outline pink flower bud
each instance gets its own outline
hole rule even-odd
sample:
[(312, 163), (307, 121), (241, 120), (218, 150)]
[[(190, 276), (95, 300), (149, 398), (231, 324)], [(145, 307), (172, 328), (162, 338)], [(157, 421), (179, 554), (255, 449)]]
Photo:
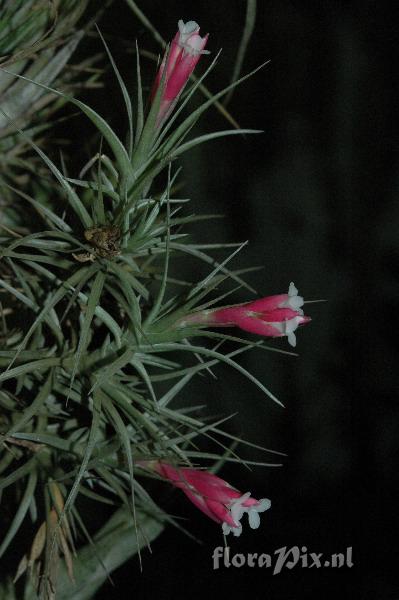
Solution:
[(195, 324), (213, 326), (236, 326), (243, 330), (260, 335), (270, 337), (276, 337), (287, 336), (289, 344), (295, 347), (296, 343), (295, 331), (299, 325), (307, 324), (311, 319), (303, 313), (302, 307), (304, 303), (303, 297), (299, 296), (295, 285), (291, 282), (288, 293), (266, 297), (252, 302), (225, 308), (202, 311), (186, 316), (177, 323), (179, 327)]
[(194, 21), (189, 21), (185, 24), (181, 19), (178, 23), (178, 31), (171, 43), (169, 51), (165, 55), (160, 68), (158, 72), (152, 90), (151, 99), (152, 101), (160, 85), (165, 71), (164, 86), (160, 107), (157, 119), (157, 127), (169, 116), (195, 67), (201, 55), (208, 52), (204, 50), (208, 38), (208, 34), (202, 38), (199, 34), (199, 25)]
[(157, 473), (182, 490), (191, 501), (195, 505), (211, 519), (218, 523), (222, 524), (223, 533), (226, 535), (231, 532), (236, 536), (240, 535), (242, 531), (241, 517), (247, 512), (250, 527), (254, 529), (259, 527), (260, 521), (259, 513), (263, 512), (270, 508), (271, 503), (269, 499), (258, 500), (251, 498), (249, 492), (242, 494), (225, 481), (210, 472), (187, 468), (175, 468), (168, 464), (159, 462), (151, 465)]

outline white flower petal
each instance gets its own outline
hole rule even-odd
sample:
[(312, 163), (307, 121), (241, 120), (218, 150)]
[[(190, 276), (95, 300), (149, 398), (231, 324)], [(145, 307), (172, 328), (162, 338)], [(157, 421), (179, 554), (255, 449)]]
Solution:
[(187, 36), (192, 34), (200, 29), (199, 25), (194, 21), (189, 21), (186, 23), (183, 22), (183, 20), (179, 20), (178, 25), (179, 31), (181, 35), (183, 35)]
[(286, 304), (286, 306), (294, 310), (300, 312), (300, 314), (304, 314), (301, 308), (304, 304), (304, 298), (301, 296), (293, 296), (289, 298)]
[(258, 504), (250, 507), (249, 506), (248, 515), (249, 524), (252, 529), (257, 529), (260, 524), (260, 518), (259, 513), (263, 512), (269, 509), (271, 505), (270, 499), (260, 499)]
[(240, 536), (242, 532), (242, 526), (240, 523), (238, 527), (232, 527), (225, 522), (223, 522), (222, 525), (222, 529), (223, 533), (225, 536), (232, 532), (235, 537), (236, 537)]
[(235, 537), (239, 537), (241, 535), (242, 531), (242, 527), (240, 524), (240, 526), (235, 528), (231, 528), (231, 530), (233, 534)]
[(270, 500), (266, 498), (259, 500), (257, 504), (250, 506), (244, 506), (244, 504), (251, 496), (250, 492), (247, 492), (240, 497), (231, 501), (228, 507), (232, 518), (239, 527), (232, 527), (225, 523), (222, 524), (223, 532), (226, 536), (231, 531), (235, 537), (241, 535), (242, 527), (240, 521), (245, 513), (248, 513), (249, 526), (253, 529), (259, 528), (260, 520), (259, 513), (263, 512), (269, 509), (271, 505)]
[(298, 295), (298, 290), (291, 281), (288, 292), (288, 299), (279, 305), (282, 308), (286, 307), (296, 311), (303, 316), (303, 312), (301, 309), (304, 303), (304, 298)]
[(225, 522), (223, 522), (222, 525), (222, 530), (224, 535), (228, 535), (231, 531), (231, 527)]
[(249, 524), (252, 529), (256, 529), (259, 527), (260, 523), (260, 517), (257, 511), (256, 512), (256, 507), (251, 507), (248, 511), (248, 516)]
[(270, 499), (264, 498), (259, 500), (259, 504), (255, 507), (254, 507), (258, 513), (263, 512), (271, 508), (271, 503)]

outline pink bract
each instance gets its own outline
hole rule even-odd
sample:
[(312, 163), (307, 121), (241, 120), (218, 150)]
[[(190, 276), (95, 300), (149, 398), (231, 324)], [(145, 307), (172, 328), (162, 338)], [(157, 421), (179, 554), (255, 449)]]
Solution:
[(302, 297), (298, 295), (298, 291), (291, 281), (288, 293), (265, 297), (251, 302), (229, 307), (200, 311), (187, 315), (176, 324), (180, 327), (184, 327), (192, 325), (201, 325), (210, 327), (225, 326), (235, 326), (245, 331), (268, 337), (276, 337), (287, 336), (289, 344), (296, 347), (296, 339), (295, 332), (298, 327), (307, 323), (312, 319), (304, 314), (302, 308), (304, 301)]
[(201, 55), (207, 52), (204, 49), (208, 39), (208, 34), (202, 38), (199, 34), (199, 25), (194, 21), (189, 21), (185, 24), (181, 19), (178, 23), (178, 31), (171, 43), (169, 50), (165, 55), (155, 80), (151, 96), (152, 101), (163, 79), (163, 89), (160, 107), (157, 119), (157, 128), (165, 121), (172, 111), (177, 101), (196, 65)]
[(243, 494), (234, 488), (227, 482), (210, 472), (188, 468), (176, 468), (168, 464), (160, 462), (153, 467), (156, 472), (184, 492), (191, 502), (211, 519), (221, 524), (225, 535), (231, 532), (236, 536), (240, 535), (242, 531), (241, 519), (245, 513), (248, 513), (249, 524), (251, 528), (259, 528), (260, 520), (259, 514), (270, 508), (270, 500), (266, 499), (257, 500), (251, 497), (249, 492)]

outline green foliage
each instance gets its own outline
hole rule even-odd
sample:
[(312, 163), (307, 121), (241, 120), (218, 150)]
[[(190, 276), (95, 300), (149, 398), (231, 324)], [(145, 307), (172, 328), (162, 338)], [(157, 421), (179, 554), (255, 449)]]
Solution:
[[(158, 96), (144, 119), (140, 62), (137, 56), (137, 100), (132, 101), (108, 46), (104, 46), (123, 94), (128, 126), (127, 143), (123, 143), (103, 116), (72, 95), (51, 87), (77, 43), (76, 36), (46, 57), (46, 67), (34, 61), (29, 68), (29, 49), (38, 44), (41, 49), (61, 31), (62, 12), (49, 33), (45, 2), (39, 11), (25, 12), (26, 3), (6, 3), (1, 16), (8, 26), (0, 30), (0, 49), (9, 66), (0, 72), (4, 98), (0, 127), (39, 157), (48, 180), (31, 175), (24, 186), (3, 176), (0, 181), (3, 197), (9, 198), (3, 209), (0, 243), (0, 385), (0, 440), (2, 448), (0, 492), (7, 501), (12, 497), (18, 505), (0, 548), (3, 554), (23, 526), (37, 531), (32, 543), (28, 543), (17, 575), (27, 571), (25, 598), (32, 598), (34, 584), (39, 582), (41, 597), (50, 599), (57, 584), (60, 598), (88, 599), (110, 571), (157, 536), (166, 522), (180, 525), (158, 507), (137, 477), (142, 460), (166, 459), (172, 463), (194, 465), (202, 458), (212, 462), (222, 459), (245, 463), (229, 446), (243, 441), (224, 432), (208, 414), (179, 405), (178, 398), (190, 383), (222, 363), (238, 371), (270, 399), (281, 404), (267, 387), (237, 362), (236, 357), (253, 348), (268, 348), (261, 343), (203, 330), (197, 326), (177, 327), (178, 319), (195, 309), (207, 307), (243, 286), (252, 291), (242, 278), (242, 271), (230, 267), (242, 245), (218, 262), (205, 245), (193, 243), (184, 228), (211, 215), (186, 214), (184, 201), (174, 196), (178, 170), (173, 171), (174, 160), (195, 146), (221, 136), (257, 132), (250, 130), (228, 130), (187, 139), (198, 118), (251, 73), (212, 97), (178, 123), (179, 109), (162, 130), (155, 127)], [(35, 131), (26, 127), (32, 114), (31, 109), (44, 97), (75, 105), (91, 122), (101, 143), (100, 152), (87, 160), (78, 177), (68, 177), (62, 165), (58, 166), (33, 139)], [(199, 280), (181, 281), (174, 265), (177, 258), (188, 258), (206, 266), (208, 274)], [(65, 30), (69, 32), (82, 12), (83, 2), (65, 2)], [(99, 505), (106, 508), (100, 524), (86, 526), (87, 514)], [(216, 62), (216, 58), (203, 77), (193, 84), (181, 106), (186, 105)], [(201, 437), (212, 441), (216, 452), (201, 452)], [(14, 112), (6, 102), (10, 92), (18, 93)], [(54, 573), (61, 554), (64, 558), (58, 583)], [(85, 541), (89, 543), (73, 559), (74, 546)], [(223, 352), (225, 343), (235, 343), (235, 349)], [(116, 511), (107, 524), (110, 509)], [(224, 246), (215, 244), (218, 253)]]
[[(8, 70), (0, 70), (0, 105), (2, 109), (0, 116), (0, 171), (8, 178), (9, 182), (17, 184), (25, 179), (35, 168), (40, 168), (40, 162), (34, 163), (31, 157), (27, 157), (28, 145), (23, 137), (16, 135), (16, 125), (20, 127), (29, 127), (28, 134), (41, 141), (45, 139), (47, 130), (51, 124), (51, 118), (63, 103), (38, 86), (15, 78), (15, 74), (24, 75), (29, 78), (46, 85), (56, 84), (64, 89), (74, 90), (81, 82), (83, 73), (96, 62), (96, 57), (91, 57), (76, 68), (70, 69), (68, 64), (83, 35), (83, 31), (76, 28), (82, 24), (82, 17), (90, 0), (4, 0), (0, 7), (0, 67)], [(94, 72), (84, 81), (85, 86), (95, 85), (99, 73)], [(0, 205), (13, 196), (4, 192)]]

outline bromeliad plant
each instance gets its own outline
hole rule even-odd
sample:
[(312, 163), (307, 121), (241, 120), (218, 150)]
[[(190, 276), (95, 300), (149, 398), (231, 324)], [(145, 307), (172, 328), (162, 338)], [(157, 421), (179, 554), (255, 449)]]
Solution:
[[(144, 111), (139, 54), (136, 61), (137, 89), (135, 107), (104, 39), (104, 44), (123, 95), (128, 121), (125, 144), (98, 113), (80, 101), (18, 72), (12, 76), (77, 106), (94, 125), (101, 139), (99, 152), (84, 165), (79, 178), (70, 178), (56, 165), (4, 109), (1, 116), (40, 157), (58, 186), (35, 196), (26, 189), (13, 188), (13, 210), (31, 231), (23, 235), (8, 225), (1, 234), (0, 277), (0, 350), (1, 462), (3, 500), (16, 506), (0, 545), (2, 556), (16, 539), (25, 552), (14, 571), (15, 581), (25, 576), (25, 597), (60, 598), (90, 598), (112, 569), (154, 539), (167, 522), (182, 527), (150, 497), (145, 481), (154, 489), (160, 478), (179, 488), (205, 515), (222, 525), (223, 533), (241, 534), (241, 518), (247, 512), (250, 526), (259, 527), (259, 514), (270, 507), (269, 499), (255, 500), (204, 468), (204, 462), (243, 462), (229, 445), (242, 442), (194, 409), (172, 407), (175, 400), (191, 380), (222, 362), (237, 370), (275, 402), (280, 401), (234, 358), (253, 347), (264, 347), (262, 341), (236, 337), (218, 328), (234, 326), (267, 337), (286, 336), (294, 346), (296, 328), (310, 320), (302, 313), (303, 300), (292, 283), (288, 293), (226, 307), (222, 301), (235, 290), (217, 291), (229, 283), (253, 292), (240, 275), (226, 266), (243, 245), (220, 263), (187, 238), (183, 228), (201, 217), (184, 213), (185, 201), (174, 197), (178, 171), (173, 169), (176, 159), (196, 145), (221, 136), (255, 132), (251, 130), (227, 130), (189, 139), (192, 128), (207, 109), (252, 73), (209, 98), (184, 118), (183, 110), (216, 62), (216, 57), (199, 80), (189, 87), (189, 78), (205, 49), (208, 37), (200, 37), (198, 23), (179, 21), (178, 31), (164, 57), (151, 92), (148, 113)], [(175, 277), (174, 258), (185, 255), (208, 265), (209, 271), (200, 281), (182, 281)], [(200, 438), (209, 438), (222, 452), (200, 451)], [(221, 350), (227, 340), (236, 346), (226, 353)], [(8, 582), (7, 597), (12, 598), (16, 588)], [(3, 189), (11, 191), (3, 176)]]

